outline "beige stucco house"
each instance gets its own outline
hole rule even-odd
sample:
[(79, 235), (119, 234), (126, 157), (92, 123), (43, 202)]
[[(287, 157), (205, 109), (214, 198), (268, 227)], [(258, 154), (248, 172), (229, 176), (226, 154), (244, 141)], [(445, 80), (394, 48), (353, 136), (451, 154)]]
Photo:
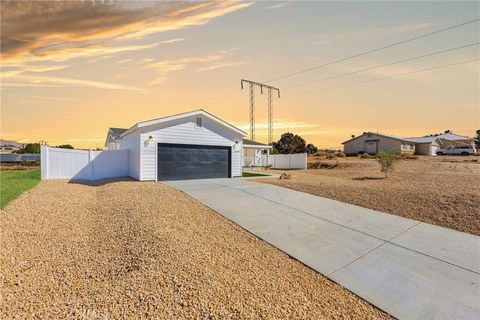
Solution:
[(421, 155), (436, 155), (437, 149), (444, 148), (454, 145), (469, 145), (474, 143), (474, 139), (470, 137), (450, 133), (417, 137), (405, 138), (398, 136), (388, 135), (380, 133), (364, 132), (361, 136), (355, 137), (342, 143), (344, 146), (344, 153), (348, 155), (354, 155), (364, 153), (375, 154), (381, 151), (394, 151), (402, 153), (407, 153)]
[(415, 142), (411, 141), (408, 139), (396, 136), (388, 135), (380, 133), (364, 132), (362, 135), (355, 137), (342, 143), (344, 146), (344, 153), (347, 155), (354, 155), (364, 153), (375, 154), (381, 151), (393, 151), (403, 153), (408, 153), (413, 154), (415, 151)]

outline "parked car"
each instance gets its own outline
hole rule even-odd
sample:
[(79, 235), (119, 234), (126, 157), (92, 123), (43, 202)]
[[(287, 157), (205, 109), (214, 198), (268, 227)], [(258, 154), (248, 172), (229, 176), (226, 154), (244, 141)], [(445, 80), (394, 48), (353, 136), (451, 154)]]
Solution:
[(472, 145), (467, 145), (465, 146), (452, 146), (445, 148), (438, 149), (436, 153), (438, 155), (466, 155), (464, 156), (470, 155), (474, 155), (476, 152), (476, 148)]

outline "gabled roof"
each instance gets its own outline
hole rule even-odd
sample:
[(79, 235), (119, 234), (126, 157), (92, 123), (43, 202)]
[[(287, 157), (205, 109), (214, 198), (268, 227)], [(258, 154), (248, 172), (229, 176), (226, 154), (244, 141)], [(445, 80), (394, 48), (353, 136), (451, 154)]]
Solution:
[(112, 137), (116, 139), (120, 137), (120, 135), (124, 133), (124, 132), (128, 130), (129, 129), (119, 128), (109, 128), (109, 132)]
[(268, 148), (272, 148), (273, 147), (267, 144), (260, 143), (252, 140), (247, 139), (243, 139), (243, 145), (246, 146), (255, 146)]
[(121, 138), (136, 130), (140, 128), (152, 125), (158, 124), (189, 117), (196, 116), (200, 115), (210, 119), (215, 122), (220, 124), (237, 133), (243, 136), (247, 136), (247, 133), (240, 129), (209, 113), (202, 109), (192, 111), (159, 118), (140, 122), (139, 122), (134, 125), (120, 135)]
[(404, 138), (399, 136), (383, 134), (383, 133), (365, 132), (363, 134), (355, 137), (346, 141), (342, 142), (342, 144), (355, 140), (367, 134), (371, 134), (383, 137), (399, 140), (408, 142), (412, 142), (414, 143), (416, 141), (411, 140), (408, 138)]
[(433, 135), (430, 136), (418, 137), (407, 138), (417, 143), (431, 143), (436, 140), (439, 139), (449, 140), (452, 141), (456, 141), (471, 140), (472, 138), (465, 136), (449, 133), (445, 134)]

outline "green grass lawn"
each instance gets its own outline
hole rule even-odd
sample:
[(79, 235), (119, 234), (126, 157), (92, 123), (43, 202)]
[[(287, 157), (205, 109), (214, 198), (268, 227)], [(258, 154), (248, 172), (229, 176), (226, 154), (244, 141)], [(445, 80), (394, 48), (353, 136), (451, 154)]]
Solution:
[(249, 177), (264, 176), (268, 176), (268, 174), (253, 173), (249, 172), (242, 172), (242, 177)]
[(0, 208), (2, 208), (11, 201), (18, 197), (22, 193), (35, 186), (40, 180), (40, 169), (28, 169), (24, 170), (0, 170)]

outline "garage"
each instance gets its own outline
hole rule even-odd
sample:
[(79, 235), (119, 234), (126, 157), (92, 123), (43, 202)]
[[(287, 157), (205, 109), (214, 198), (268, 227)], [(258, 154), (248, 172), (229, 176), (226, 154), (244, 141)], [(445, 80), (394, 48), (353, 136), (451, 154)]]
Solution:
[(247, 134), (242, 130), (209, 113), (202, 109), (192, 111), (139, 122), (127, 129), (115, 127), (109, 128), (105, 145), (108, 149), (121, 150), (127, 150), (128, 156), (127, 164), (129, 176), (140, 181), (157, 181), (216, 178), (230, 178), (242, 176), (242, 153), (243, 139)]
[(226, 178), (231, 177), (231, 148), (222, 146), (191, 145), (181, 144), (176, 144), (158, 143), (157, 150), (157, 181), (192, 179), (221, 178)]

